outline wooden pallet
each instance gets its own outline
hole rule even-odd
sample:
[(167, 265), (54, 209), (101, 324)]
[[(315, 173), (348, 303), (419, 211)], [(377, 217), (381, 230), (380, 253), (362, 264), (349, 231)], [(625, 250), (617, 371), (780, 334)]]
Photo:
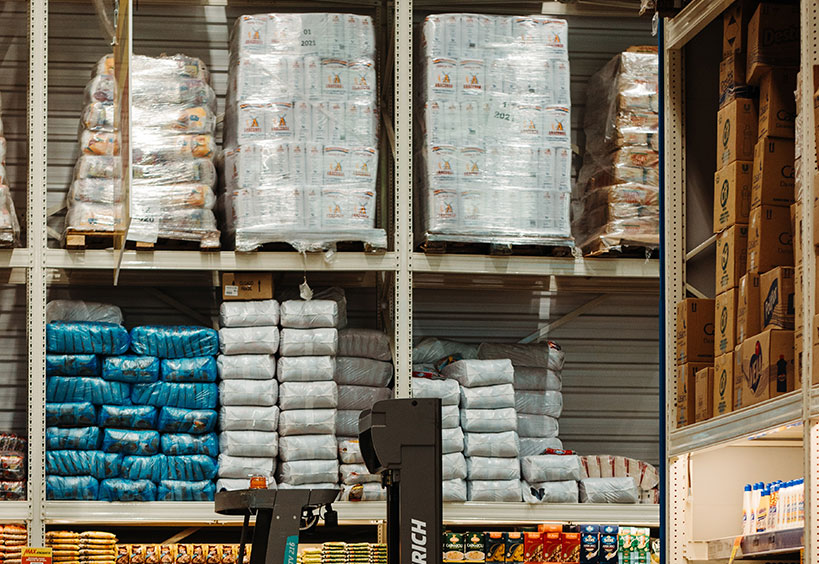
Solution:
[(523, 244), (501, 244), (474, 242), (470, 243), (446, 241), (432, 241), (426, 240), (419, 245), (420, 250), (427, 254), (465, 254), (499, 256), (533, 256), (566, 257), (572, 256), (572, 247), (566, 246)]
[[(197, 241), (184, 240), (165, 238), (159, 238), (156, 243), (135, 242), (131, 241), (126, 242), (126, 248), (141, 251), (164, 250), (180, 250), (219, 251), (221, 247), (219, 231), (207, 234)], [(71, 250), (108, 249), (114, 248), (115, 236), (122, 236), (111, 232), (104, 232), (73, 230), (67, 230), (64, 238), (65, 248)]]

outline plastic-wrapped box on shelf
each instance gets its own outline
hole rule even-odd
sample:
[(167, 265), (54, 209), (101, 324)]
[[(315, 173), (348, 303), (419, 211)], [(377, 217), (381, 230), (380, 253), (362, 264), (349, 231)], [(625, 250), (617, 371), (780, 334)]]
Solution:
[(217, 422), (219, 418), (217, 412), (211, 409), (189, 409), (177, 407), (172, 407), (164, 406), (159, 412), (157, 423), (157, 429), (163, 433), (176, 433), (199, 434), (209, 433), (215, 430)]
[(341, 385), (348, 385), (382, 387), (386, 387), (391, 381), (393, 374), (393, 367), (391, 363), (364, 358), (354, 357), (342, 357), (340, 356), (335, 358), (335, 369), (333, 377), (336, 382)]
[(388, 362), (392, 360), (390, 341), (389, 337), (382, 331), (371, 329), (349, 328), (345, 329), (340, 329), (338, 335), (338, 356), (345, 357), (352, 357), (365, 358), (380, 361)]
[(275, 378), (276, 372), (276, 360), (274, 355), (245, 354), (247, 355), (218, 355), (216, 362), (220, 379), (244, 379), (263, 380)]
[(473, 480), (467, 482), (468, 498), (471, 501), (498, 502), (520, 502), (522, 498), (520, 480)]
[(178, 434), (171, 434), (167, 433), (161, 435), (160, 442), (162, 453), (168, 455), (189, 455), (200, 454), (209, 456), (213, 458), (217, 457), (220, 451), (219, 439), (215, 433), (196, 435), (182, 433)]
[(240, 355), (253, 354), (263, 355), (274, 354), (278, 351), (280, 340), (279, 329), (274, 326), (254, 327), (224, 327), (219, 330), (219, 341), (221, 353), (225, 355)]
[(217, 366), (216, 359), (212, 356), (197, 357), (174, 359), (163, 359), (161, 362), (161, 377), (163, 381), (170, 382), (183, 382), (200, 383), (215, 382), (217, 378)]
[(314, 483), (333, 483), (338, 481), (339, 475), (339, 465), (336, 459), (330, 460), (306, 460), (282, 461), (279, 467), (279, 474), (280, 482), (292, 485), (300, 485)]
[(335, 460), (337, 456), (337, 444), (334, 435), (323, 434), (325, 435), (304, 435), (288, 436), (282, 437), (280, 441), (279, 456), (280, 460), (284, 461), (303, 460)]
[(49, 450), (46, 454), (46, 472), (50, 475), (57, 475), (74, 476), (89, 475), (99, 479), (115, 477), (119, 476), (122, 455), (117, 453), (106, 453), (99, 451), (77, 450)]
[(46, 354), (46, 376), (58, 375), (63, 376), (100, 376), (100, 363), (98, 357), (93, 354)]
[(313, 328), (327, 328), (338, 327), (338, 303), (332, 300), (322, 300), (314, 299), (309, 301), (301, 300), (288, 300), (281, 303), (280, 320), (282, 327), (306, 329)]
[(495, 433), (480, 433), (468, 432), (463, 435), (464, 445), (464, 452), (466, 456), (475, 457), (513, 457), (517, 458), (520, 452), (519, 439), (515, 430)]
[(505, 384), (511, 385), (514, 379), (514, 371), (511, 361), (507, 359), (498, 359), (494, 360), (460, 360), (446, 366), (443, 371), (444, 376), (455, 380), (462, 386), (472, 388)]
[(16, 246), (19, 242), (20, 228), (10, 191), (8, 178), (6, 174), (6, 163), (7, 143), (4, 135), (2, 119), (0, 122), (0, 246), (5, 247)]
[(275, 431), (278, 429), (279, 414), (280, 412), (278, 406), (222, 406), (220, 410), (219, 421), (219, 427), (220, 431), (238, 431), (242, 430)]
[(131, 502), (148, 501), (156, 501), (156, 497), (157, 489), (155, 484), (148, 480), (132, 480), (117, 478), (113, 478), (100, 481), (99, 486), (99, 493), (98, 500), (103, 501)]
[(335, 368), (336, 358), (329, 356), (305, 356), (303, 357), (280, 357), (278, 360), (278, 378), (280, 382), (305, 382), (328, 381), (333, 380)]
[(219, 335), (214, 329), (195, 326), (139, 326), (131, 330), (130, 335), (132, 350), (137, 354), (155, 356), (161, 358), (187, 358), (217, 355), (219, 348)]
[(224, 431), (219, 436), (218, 450), (226, 455), (235, 456), (262, 457), (274, 457), (278, 456), (280, 451), (278, 434), (274, 432), (247, 430), (239, 431)]
[(184, 383), (157, 382), (150, 384), (134, 384), (130, 400), (135, 404), (142, 405), (165, 406), (179, 407), (189, 409), (213, 409), (217, 406), (219, 393), (216, 383)]
[(119, 355), (127, 352), (130, 342), (128, 332), (120, 325), (102, 322), (69, 322), (56, 321), (47, 324), (46, 328), (47, 352), (52, 353), (73, 353)]
[(86, 401), (80, 402), (57, 403), (48, 401), (46, 404), (46, 427), (84, 427), (93, 426), (97, 421), (97, 415), (95, 407), (92, 403)]
[(529, 503), (578, 503), (579, 499), (578, 482), (574, 480), (569, 480), (565, 481), (553, 481), (530, 484), (524, 481), (521, 482), (521, 486), (523, 501)]
[(463, 502), (467, 501), (467, 484), (465, 479), (454, 479), (452, 480), (446, 480), (442, 481), (442, 501), (447, 502)]
[(260, 406), (264, 407), (275, 406), (279, 395), (279, 391), (278, 382), (274, 379), (269, 380), (224, 380), (219, 383), (219, 391), (220, 403), (224, 406)]
[(50, 500), (96, 500), (98, 497), (99, 485), (99, 481), (95, 478), (91, 476), (62, 476), (48, 475), (46, 478), (46, 497)]
[(639, 492), (637, 487), (633, 478), (627, 477), (615, 478), (587, 478), (580, 480), (579, 484), (580, 498), (581, 503), (608, 503), (633, 504), (638, 502), (639, 498)]
[(464, 452), (464, 434), (461, 428), (459, 427), (447, 428), (442, 427), (441, 432), (441, 445), (442, 454), (448, 454), (458, 452)]
[(47, 378), (46, 387), (46, 402), (69, 403), (90, 401), (93, 405), (128, 405), (131, 400), (131, 386), (127, 383), (107, 381), (100, 378), (88, 377), (72, 377), (52, 376)]
[(282, 437), (289, 435), (310, 435), (323, 434), (334, 435), (336, 432), (336, 416), (337, 410), (333, 409), (312, 409), (308, 410), (297, 410), (281, 411), (279, 418), (279, 432)]
[(49, 301), (46, 307), (46, 316), (47, 322), (58, 321), (87, 321), (106, 322), (121, 325), (123, 322), (123, 315), (121, 309), (117, 306), (105, 303), (79, 300), (67, 300), (57, 299)]
[(317, 356), (328, 355), (332, 356), (337, 353), (338, 341), (338, 331), (334, 328), (300, 329), (283, 328), (281, 332), (280, 351), (281, 356)]
[(218, 458), (218, 474), (220, 478), (246, 478), (257, 475), (272, 476), (276, 468), (276, 461), (275, 457), (238, 457), (220, 454)]
[(582, 477), (582, 472), (579, 457), (575, 455), (536, 455), (521, 458), (521, 468), (524, 479), (530, 483), (536, 483), (548, 481), (553, 481), (580, 480)]
[(542, 454), (548, 449), (553, 449), (562, 450), (563, 446), (562, 441), (556, 437), (520, 437), (520, 456), (523, 457)]
[(336, 13), (244, 15), (236, 19), (232, 35), (225, 131), (225, 205), (228, 227), (237, 250), (250, 251), (268, 242), (287, 242), (300, 251), (330, 248), (340, 241), (361, 241), (375, 248), (386, 248), (386, 231), (375, 228), (378, 158), (378, 110), (376, 102), (375, 37), (371, 17)]
[(281, 410), (306, 409), (335, 408), (339, 405), (339, 388), (334, 381), (320, 381), (318, 382), (286, 382), (281, 384), (279, 391), (278, 405)]
[(210, 480), (193, 481), (175, 480), (161, 480), (157, 489), (157, 501), (213, 501), (216, 489), (215, 484)]
[(225, 327), (273, 326), (279, 325), (280, 315), (280, 306), (278, 301), (274, 300), (257, 300), (255, 301), (225, 301), (220, 306), (220, 326)]
[(521, 469), (519, 460), (516, 458), (481, 457), (471, 456), (466, 459), (467, 463), (467, 476), (470, 481), (477, 480), (519, 480)]
[(103, 432), (101, 449), (106, 452), (117, 453), (145, 456), (150, 456), (158, 453), (160, 448), (160, 435), (157, 431), (151, 430), (134, 430), (104, 429)]
[(419, 199), (422, 212), (422, 231), (427, 242), (450, 241), (573, 246), (570, 224), (571, 172), (569, 69), (566, 21), (543, 16), (493, 16), (451, 13), (426, 16), (422, 28), (421, 87), (420, 152), (421, 163)]
[(100, 443), (100, 429), (97, 427), (73, 428), (60, 428), (50, 427), (46, 429), (46, 439), (45, 441), (47, 450), (98, 450)]
[(159, 379), (160, 363), (158, 358), (151, 356), (122, 355), (124, 356), (117, 356), (107, 357), (103, 359), (102, 374), (103, 379), (131, 383), (150, 383), (155, 382)]

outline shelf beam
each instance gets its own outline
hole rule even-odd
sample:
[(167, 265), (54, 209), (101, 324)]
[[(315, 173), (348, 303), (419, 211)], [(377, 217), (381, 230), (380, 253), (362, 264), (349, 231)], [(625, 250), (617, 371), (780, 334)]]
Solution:
[(689, 41), (702, 31), (709, 24), (722, 14), (725, 9), (732, 4), (734, 0), (694, 0), (673, 18), (669, 19), (665, 25), (665, 47), (672, 50), (679, 50)]
[(515, 256), (461, 255), (440, 255), (420, 253), (413, 253), (412, 266), (414, 272), (453, 274), (529, 275), (538, 276), (616, 277), (621, 278), (659, 278), (659, 261), (639, 259), (612, 259), (536, 257)]

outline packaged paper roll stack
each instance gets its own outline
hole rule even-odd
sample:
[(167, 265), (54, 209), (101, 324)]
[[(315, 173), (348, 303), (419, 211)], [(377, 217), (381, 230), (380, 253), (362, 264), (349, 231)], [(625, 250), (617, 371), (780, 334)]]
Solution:
[(276, 353), (279, 348), (279, 302), (273, 299), (250, 301), (224, 301), (220, 309), (220, 338), (221, 354), (218, 358), (219, 373), (221, 378), (220, 389), (221, 408), (219, 421), (220, 431), (219, 479), (217, 490), (248, 489), (251, 476), (263, 476), (267, 478), (269, 488), (275, 488), (276, 457), (279, 451), (279, 410), (277, 406), (279, 385), (276, 379)]
[[(0, 247), (10, 247), (16, 245), (19, 241), (19, 236), (20, 228), (11, 194), (9, 179), (6, 170), (6, 158), (8, 151), (7, 142), (4, 133), (2, 119), (0, 119)], [(2, 115), (2, 99), (0, 99), (0, 115)]]

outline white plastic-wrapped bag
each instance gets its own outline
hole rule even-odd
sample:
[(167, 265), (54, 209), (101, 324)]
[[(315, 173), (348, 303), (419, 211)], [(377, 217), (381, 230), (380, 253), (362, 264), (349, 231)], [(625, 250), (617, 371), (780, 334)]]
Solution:
[(339, 469), (342, 484), (351, 485), (369, 483), (381, 483), (381, 474), (370, 474), (365, 464), (340, 464)]
[(460, 384), (455, 380), (447, 379), (412, 378), (412, 396), (415, 398), (437, 398), (441, 399), (442, 406), (458, 406), (460, 401)]
[(443, 374), (446, 378), (450, 378), (457, 381), (463, 386), (471, 388), (501, 384), (512, 384), (514, 379), (514, 371), (511, 363), (507, 358), (497, 360), (463, 360), (452, 363), (443, 368)]
[(278, 359), (278, 378), (280, 382), (299, 382), (328, 381), (333, 380), (335, 365), (335, 359), (331, 356), (307, 356), (289, 357), (283, 356)]
[(375, 402), (388, 399), (392, 397), (392, 389), (366, 386), (338, 385), (338, 408), (344, 410), (359, 410), (369, 409), (373, 406)]
[(502, 409), (460, 409), (461, 426), (465, 432), (484, 432), (497, 433), (507, 431), (513, 431), (517, 430), (517, 415), (514, 408), (506, 408)]
[(277, 430), (280, 410), (276, 405), (271, 406), (221, 406), (219, 416), (219, 430), (224, 431), (264, 431), (271, 432)]
[(460, 408), (456, 405), (446, 405), (441, 407), (442, 429), (452, 429), (450, 428), (460, 427)]
[(58, 299), (49, 301), (46, 307), (46, 320), (48, 324), (54, 321), (87, 322), (103, 322), (123, 325), (123, 315), (121, 309), (117, 306), (110, 304), (77, 300), (64, 300)]
[(464, 435), (460, 427), (455, 427), (453, 428), (442, 428), (441, 433), (441, 440), (442, 454), (447, 454), (465, 451), (464, 450)]
[(219, 439), (219, 447), (220, 453), (232, 456), (255, 457), (276, 457), (279, 451), (278, 444), (278, 434), (275, 432), (257, 431), (225, 431), (220, 434)]
[(350, 328), (339, 331), (339, 341), (338, 356), (351, 357), (359, 357), (382, 361), (390, 361), (392, 357), (389, 337), (382, 331), (370, 329), (359, 329)]
[(219, 355), (217, 358), (217, 366), (220, 378), (224, 380), (231, 379), (246, 379), (263, 380), (275, 378), (276, 366), (275, 356), (271, 355), (247, 354), (249, 355)]
[(442, 480), (461, 479), (466, 479), (467, 475), (467, 467), (466, 460), (462, 453), (452, 453), (442, 455)]
[(226, 406), (275, 406), (278, 396), (278, 383), (275, 379), (269, 380), (240, 380), (224, 380), (219, 383), (219, 396), (221, 405)]
[(279, 468), (279, 482), (286, 483), (292, 485), (296, 485), (312, 483), (337, 483), (339, 474), (339, 466), (337, 460), (302, 460), (282, 462)]
[(342, 485), (342, 491), (340, 497), (340, 501), (386, 501), (386, 489), (382, 487), (380, 483), (362, 483), (364, 484), (346, 485)]
[(337, 446), (335, 436), (326, 434), (324, 435), (298, 435), (281, 437), (279, 444), (279, 458), (283, 461), (306, 460), (334, 460), (337, 456)]
[(581, 480), (579, 489), (581, 503), (606, 503), (633, 504), (638, 502), (639, 498), (639, 493), (634, 479), (630, 477), (615, 477), (611, 478), (586, 478)]
[(338, 454), (340, 462), (346, 464), (363, 464), (364, 462), (361, 452), (359, 440), (356, 438), (340, 438), (338, 441)]
[(520, 502), (522, 498), (521, 493), (520, 480), (473, 480), (467, 482), (468, 490), (468, 501), (497, 502)]
[(529, 483), (537, 483), (549, 481), (559, 481), (572, 480), (579, 481), (582, 477), (582, 471), (579, 457), (575, 455), (536, 455), (532, 456), (523, 457), (520, 464), (524, 479)]
[(447, 502), (463, 502), (467, 501), (467, 487), (466, 480), (462, 479), (454, 479), (450, 480), (446, 480), (442, 481), (442, 501)]
[(497, 433), (464, 433), (464, 452), (466, 456), (491, 457), (518, 457), (520, 451), (518, 435), (515, 431), (508, 431)]
[(558, 420), (552, 417), (544, 415), (518, 414), (517, 417), (518, 433), (520, 437), (549, 438), (557, 437), (559, 433), (559, 425)]
[(286, 300), (281, 305), (280, 314), (282, 327), (303, 329), (316, 328), (333, 328), (338, 326), (338, 303), (332, 300), (313, 299), (308, 301), (300, 300)]
[(562, 377), (560, 372), (555, 371), (540, 367), (514, 366), (514, 384), (515, 390), (525, 390), (560, 391), (562, 387)]
[(578, 482), (573, 480), (566, 481), (544, 482), (533, 484), (529, 484), (525, 481), (521, 481), (521, 489), (524, 503), (578, 503)]
[(339, 436), (348, 436), (357, 437), (359, 434), (359, 418), (361, 411), (359, 410), (338, 410), (336, 417), (336, 434)]
[(393, 374), (393, 365), (389, 362), (379, 361), (367, 358), (351, 357), (336, 357), (335, 362), (335, 370), (333, 378), (339, 384), (363, 386), (386, 387), (391, 381)]
[(466, 409), (495, 409), (515, 407), (515, 401), (516, 395), (512, 384), (500, 384), (496, 385), (470, 388), (461, 385), (460, 394), (460, 407)]
[(306, 409), (304, 410), (292, 410), (282, 411), (279, 418), (279, 425), (280, 443), (284, 436), (297, 435), (335, 434), (336, 413), (336, 409)]
[(545, 415), (556, 418), (559, 418), (562, 412), (563, 404), (563, 400), (562, 393), (557, 391), (542, 391), (518, 390), (514, 392), (516, 411), (521, 414)]
[(336, 356), (338, 335), (336, 328), (300, 329), (286, 328), (281, 330), (280, 356)]
[(513, 344), (481, 343), (478, 352), (478, 359), (510, 359), (514, 366), (522, 366), (543, 367), (555, 371), (562, 371), (564, 360), (564, 353), (556, 343), (550, 341), (545, 343)]
[[(233, 491), (250, 489), (250, 478), (219, 478), (216, 483), (216, 492), (225, 491)], [(266, 477), (268, 488), (266, 489), (276, 489), (277, 487), (275, 479), (272, 475)]]
[(478, 345), (461, 343), (455, 341), (440, 339), (432, 337), (425, 337), (413, 346), (413, 362), (419, 364), (434, 363), (450, 355), (460, 355), (462, 359), (478, 359)]
[(474, 457), (467, 457), (467, 478), (470, 480), (520, 480), (520, 464), (517, 458)]
[(547, 449), (563, 449), (562, 441), (558, 438), (534, 438), (528, 437), (520, 439), (520, 456), (522, 457), (542, 454)]
[(334, 381), (320, 381), (318, 382), (285, 382), (280, 385), (279, 394), (279, 406), (281, 410), (334, 408), (338, 407), (339, 396), (338, 387)]
[(278, 351), (280, 338), (278, 327), (264, 326), (266, 327), (224, 327), (219, 330), (219, 341), (221, 353), (227, 355), (252, 354), (274, 354)]
[(220, 310), (220, 326), (226, 327), (278, 326), (280, 317), (279, 304), (276, 300), (269, 300), (243, 301), (226, 301), (221, 303)]
[(274, 473), (276, 466), (276, 461), (275, 457), (240, 457), (220, 454), (218, 458), (218, 476), (221, 478), (247, 478), (258, 475), (268, 476)]

